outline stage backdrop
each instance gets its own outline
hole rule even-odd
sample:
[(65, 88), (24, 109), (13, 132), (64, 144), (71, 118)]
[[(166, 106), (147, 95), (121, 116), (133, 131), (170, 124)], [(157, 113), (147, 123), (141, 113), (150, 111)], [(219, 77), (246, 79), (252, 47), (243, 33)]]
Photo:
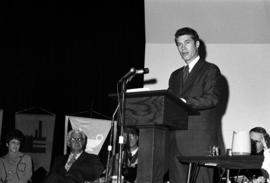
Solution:
[(177, 29), (186, 26), (191, 27), (198, 31), (201, 38), (206, 43), (207, 60), (218, 65), (228, 84), (228, 104), (222, 120), (222, 129), (226, 147), (230, 149), (232, 138), (233, 130), (248, 130), (256, 126), (261, 126), (270, 131), (270, 83), (267, 78), (270, 78), (270, 5), (270, 0), (168, 0), (145, 0), (146, 47), (145, 56), (145, 67), (150, 68), (150, 73), (145, 76), (145, 80), (156, 78), (158, 83), (144, 86), (154, 90), (168, 88), (168, 80), (171, 72), (180, 67), (184, 64), (176, 48), (174, 41), (174, 34)]
[(3, 111), (4, 110), (0, 109), (0, 141), (1, 139), (2, 133), (2, 129), (3, 115)]
[(21, 111), (15, 113), (15, 127), (23, 132), (25, 136), (25, 142), (22, 151), (28, 154), (32, 157), (34, 169), (35, 171), (39, 168), (43, 168), (47, 171), (51, 170), (50, 169), (51, 158), (53, 142), (54, 129), (55, 125), (55, 114), (49, 112), (43, 109), (39, 108), (32, 108)]
[[(65, 121), (65, 144), (67, 144), (67, 133), (72, 129), (78, 129), (83, 131), (87, 136), (87, 143), (85, 151), (89, 153), (98, 155), (110, 130), (111, 126), (111, 121), (107, 120), (91, 118), (82, 117), (74, 116), (66, 116)], [(66, 154), (67, 150), (67, 146), (65, 145), (64, 148), (64, 154)]]

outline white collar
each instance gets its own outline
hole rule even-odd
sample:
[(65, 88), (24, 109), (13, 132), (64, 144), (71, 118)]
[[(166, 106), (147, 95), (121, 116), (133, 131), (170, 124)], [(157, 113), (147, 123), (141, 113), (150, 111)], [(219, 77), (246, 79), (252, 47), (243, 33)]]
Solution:
[(131, 154), (133, 156), (137, 153), (138, 149), (138, 147), (132, 151)]
[[(81, 153), (76, 154), (75, 160), (76, 159), (78, 159), (82, 153), (84, 151), (79, 152)], [(72, 157), (74, 153), (70, 153), (69, 158), (71, 158)]]
[(197, 56), (195, 59), (190, 62), (190, 64), (185, 64), (185, 66), (188, 65), (189, 67), (189, 72), (191, 72), (196, 63), (199, 61), (200, 57), (201, 56)]

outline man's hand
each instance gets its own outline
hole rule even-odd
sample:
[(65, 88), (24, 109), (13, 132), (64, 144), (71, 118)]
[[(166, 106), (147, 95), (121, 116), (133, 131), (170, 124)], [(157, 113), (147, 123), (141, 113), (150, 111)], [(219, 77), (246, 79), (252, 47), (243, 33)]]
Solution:
[(183, 98), (179, 98), (185, 103), (186, 103), (186, 100)]

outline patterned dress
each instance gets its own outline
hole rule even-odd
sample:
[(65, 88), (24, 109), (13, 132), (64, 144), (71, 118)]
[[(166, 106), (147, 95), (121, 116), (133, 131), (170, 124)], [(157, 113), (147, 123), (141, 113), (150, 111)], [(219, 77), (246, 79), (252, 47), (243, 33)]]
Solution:
[(25, 155), (21, 153), (16, 153), (12, 154), (8, 154), (0, 158), (0, 183), (26, 183), (31, 180), (32, 172), (32, 163), (31, 158), (29, 155)]

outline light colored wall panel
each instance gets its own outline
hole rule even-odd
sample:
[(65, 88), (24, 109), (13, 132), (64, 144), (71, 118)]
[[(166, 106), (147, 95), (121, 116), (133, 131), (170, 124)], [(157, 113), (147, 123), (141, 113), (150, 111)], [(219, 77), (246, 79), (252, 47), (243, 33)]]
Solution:
[(156, 1), (150, 0), (146, 0), (145, 7), (146, 37), (147, 42), (154, 43), (170, 43), (173, 38), (174, 33), (176, 29), (185, 26), (189, 26), (195, 28), (203, 39), (207, 40), (208, 43), (270, 43), (270, 33), (269, 29), (270, 25), (270, 0), (245, 1), (235, 0), (226, 1), (219, 0), (215, 1), (205, 0), (198, 0), (194, 1), (186, 0), (160, 0)]
[(180, 57), (174, 44), (174, 34), (177, 29), (184, 26), (189, 26), (195, 28), (206, 44), (207, 48), (207, 60), (217, 64), (228, 81), (229, 87), (229, 98), (227, 110), (223, 119), (223, 132), (226, 146), (229, 148), (231, 144), (232, 131), (241, 129), (248, 130), (255, 126), (264, 126), (269, 132), (270, 124), (268, 121), (270, 118), (270, 83), (267, 78), (270, 78), (270, 64), (269, 60), (270, 56), (270, 0), (145, 0), (146, 41), (145, 67), (149, 67), (150, 73), (145, 75), (145, 79), (157, 78), (157, 83), (153, 85), (145, 85), (151, 89), (166, 89), (168, 86), (168, 81), (170, 73), (177, 68), (184, 64)]
[[(223, 120), (224, 139), (227, 147), (230, 147), (232, 131), (241, 129), (248, 130), (255, 126), (265, 126), (269, 131), (270, 127), (269, 118), (270, 120), (270, 83), (268, 79), (270, 76), (270, 63), (268, 58), (270, 58), (270, 44), (207, 44), (208, 60), (218, 65), (228, 82), (229, 88), (229, 98), (227, 110)], [(145, 87), (155, 90), (168, 88), (168, 81), (170, 73), (177, 68), (182, 66), (184, 62), (180, 57), (174, 44), (148, 44), (146, 48), (146, 62), (145, 66), (150, 69), (150, 74), (145, 75), (145, 79), (157, 79), (157, 83), (153, 85), (145, 85)]]

